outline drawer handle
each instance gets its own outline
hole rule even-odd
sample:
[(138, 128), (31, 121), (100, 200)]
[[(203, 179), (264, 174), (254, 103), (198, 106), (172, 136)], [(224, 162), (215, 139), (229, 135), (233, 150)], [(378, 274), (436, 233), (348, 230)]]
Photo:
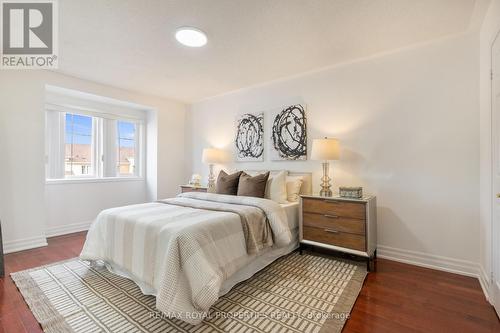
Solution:
[(335, 204), (339, 204), (339, 202), (338, 201), (330, 200), (327, 199), (323, 201), (326, 203)]
[(338, 218), (338, 216), (336, 215), (324, 214), (324, 217), (329, 218)]
[(332, 233), (336, 234), (340, 232), (339, 231), (331, 229), (324, 229), (324, 231), (328, 233)]

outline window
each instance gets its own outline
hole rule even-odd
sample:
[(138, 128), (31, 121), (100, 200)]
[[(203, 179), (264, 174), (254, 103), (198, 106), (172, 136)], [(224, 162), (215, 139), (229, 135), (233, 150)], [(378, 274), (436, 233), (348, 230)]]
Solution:
[(141, 177), (143, 168), (144, 138), (144, 125), (141, 119), (125, 119), (113, 115), (79, 112), (61, 112), (65, 109), (58, 108), (57, 110), (50, 109), (46, 110), (47, 152), (47, 179), (51, 180), (64, 179), (81, 179), (114, 178), (126, 177), (131, 178)]
[(123, 121), (117, 121), (117, 174), (121, 176), (133, 176), (135, 173), (135, 164), (136, 158), (135, 154), (136, 146), (136, 126), (134, 123)]
[(67, 113), (65, 116), (65, 155), (64, 159), (65, 169), (65, 176), (94, 176), (94, 161), (93, 132), (93, 121), (92, 117)]

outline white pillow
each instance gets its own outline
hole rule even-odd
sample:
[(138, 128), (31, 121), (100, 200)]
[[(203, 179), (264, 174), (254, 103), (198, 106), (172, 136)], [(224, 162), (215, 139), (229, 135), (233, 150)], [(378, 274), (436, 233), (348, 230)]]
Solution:
[(287, 176), (286, 178), (286, 182), (287, 200), (290, 202), (296, 202), (299, 200), (299, 196), (301, 188), (303, 181), (303, 177), (301, 176)]
[(265, 198), (272, 200), (278, 203), (287, 203), (287, 194), (286, 181), (287, 173), (284, 171), (280, 171), (279, 173), (275, 174), (269, 176), (266, 187)]

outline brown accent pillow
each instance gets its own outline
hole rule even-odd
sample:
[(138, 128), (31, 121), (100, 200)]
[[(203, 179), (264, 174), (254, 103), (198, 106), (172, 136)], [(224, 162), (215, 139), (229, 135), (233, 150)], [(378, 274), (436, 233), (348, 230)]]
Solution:
[(223, 170), (219, 173), (216, 184), (216, 193), (218, 194), (237, 195), (239, 180), (242, 171), (237, 172), (229, 175)]
[(264, 198), (265, 194), (266, 187), (270, 172), (269, 172), (252, 177), (244, 172), (240, 175), (237, 193), (238, 196), (248, 196), (255, 197)]

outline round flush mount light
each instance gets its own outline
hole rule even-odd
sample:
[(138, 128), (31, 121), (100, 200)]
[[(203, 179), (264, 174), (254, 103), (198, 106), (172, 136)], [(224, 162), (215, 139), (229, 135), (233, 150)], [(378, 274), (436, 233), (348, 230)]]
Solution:
[(178, 42), (186, 46), (191, 47), (199, 47), (204, 46), (207, 42), (207, 35), (202, 31), (196, 28), (192, 27), (181, 27), (176, 30), (175, 37)]

